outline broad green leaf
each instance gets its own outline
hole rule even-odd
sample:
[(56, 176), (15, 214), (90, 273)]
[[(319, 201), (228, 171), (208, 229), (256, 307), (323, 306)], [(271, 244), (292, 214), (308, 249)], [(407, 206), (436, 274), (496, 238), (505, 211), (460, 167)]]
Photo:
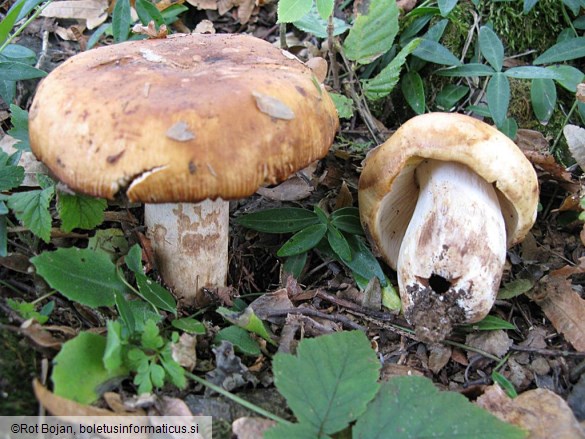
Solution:
[(406, 60), (406, 57), (412, 53), (418, 46), (422, 40), (420, 39), (414, 39), (405, 46), (379, 74), (375, 77), (373, 79), (364, 81), (364, 91), (368, 99), (373, 100), (382, 98), (388, 95), (394, 88), (400, 78), (400, 72)]
[(401, 81), (401, 90), (407, 102), (416, 114), (423, 114), (425, 111), (425, 95), (423, 82), (421, 76), (416, 72), (411, 71), (404, 75)]
[(280, 393), (286, 398), (289, 406), (301, 424), (309, 425), (322, 434), (332, 434), (346, 427), (365, 411), (367, 403), (374, 397), (380, 386), (377, 382), (380, 364), (364, 332), (352, 331), (331, 334), (312, 339), (305, 339), (299, 343), (296, 356), (288, 354), (276, 354), (273, 360), (273, 369), (275, 384)]
[(104, 212), (107, 207), (107, 200), (78, 194), (72, 195), (60, 192), (57, 199), (57, 211), (62, 222), (61, 229), (67, 233), (76, 228), (89, 230), (94, 228), (102, 223), (104, 218)]
[(144, 274), (141, 260), (142, 256), (142, 250), (139, 244), (134, 244), (129, 250), (125, 256), (124, 261), (126, 265), (132, 272), (140, 274)]
[(101, 306), (113, 306), (115, 301), (114, 293), (124, 294), (126, 286), (120, 279), (116, 271), (116, 267), (105, 253), (71, 247), (73, 248), (61, 248), (52, 252), (45, 252), (30, 259), (31, 263), (35, 266), (37, 274), (43, 277), (48, 284), (69, 299), (93, 308)]
[(585, 57), (585, 37), (578, 37), (556, 44), (548, 49), (536, 59), (534, 60), (533, 64), (537, 65), (544, 64), (548, 64), (566, 61), (575, 59)]
[(346, 236), (347, 239), (353, 254), (353, 257), (351, 261), (343, 261), (351, 270), (369, 281), (373, 276), (378, 277), (382, 287), (386, 287), (387, 283), (386, 277), (380, 265), (361, 237), (355, 236)]
[(486, 26), (482, 26), (479, 33), (479, 45), (481, 53), (496, 72), (500, 72), (502, 68), (504, 59), (504, 48), (500, 39), (490, 27)]
[(490, 66), (482, 64), (475, 63), (471, 63), (449, 68), (445, 68), (434, 71), (438, 76), (456, 77), (476, 77), (491, 76), (496, 73)]
[(536, 4), (539, 1), (537, 0), (524, 0), (523, 7), (523, 12), (524, 14), (528, 14)]
[(573, 14), (574, 15), (578, 15), (581, 8), (585, 7), (585, 2), (582, 1), (584, 0), (562, 0), (565, 5), (570, 9)]
[(7, 103), (13, 102), (15, 98), (16, 94), (16, 81), (7, 81), (3, 79), (0, 79), (0, 97)]
[(573, 21), (573, 27), (580, 30), (585, 30), (585, 15), (579, 17)]
[(315, 427), (311, 425), (294, 423), (296, 424), (278, 424), (265, 432), (263, 438), (266, 439), (284, 439), (282, 438), (291, 439), (329, 439), (332, 437), (328, 435), (319, 434)]
[(30, 13), (35, 8), (42, 3), (46, 1), (47, 0), (25, 0), (23, 8), (21, 9), (19, 14), (18, 15), (17, 22), (19, 21)]
[(171, 321), (171, 325), (175, 328), (179, 329), (182, 331), (192, 334), (205, 334), (206, 330), (205, 325), (201, 322), (193, 318), (186, 317), (186, 318), (175, 319)]
[(104, 350), (103, 358), (102, 358), (104, 367), (108, 370), (115, 370), (119, 368), (123, 365), (123, 348), (124, 342), (122, 334), (122, 325), (118, 322), (109, 320), (107, 323), (107, 337), (106, 346)]
[(292, 256), (303, 253), (315, 247), (325, 235), (327, 231), (327, 225), (320, 223), (308, 227), (298, 232), (282, 245), (282, 246), (277, 252), (277, 256), (282, 257)]
[(435, 99), (435, 103), (438, 109), (445, 111), (449, 111), (455, 107), (459, 101), (469, 93), (469, 87), (461, 85), (451, 84), (447, 84), (437, 95)]
[(120, 317), (123, 322), (130, 333), (133, 334), (136, 329), (136, 325), (134, 315), (124, 294), (120, 293), (114, 292), (115, 298), (115, 303)]
[(6, 81), (17, 81), (40, 78), (46, 76), (47, 73), (25, 63), (14, 61), (0, 61), (0, 78)]
[(510, 398), (514, 398), (518, 396), (513, 384), (504, 376), (498, 372), (494, 370), (491, 375), (493, 381), (501, 387), (506, 393)]
[(354, 113), (353, 100), (343, 95), (336, 93), (329, 93), (329, 95), (333, 101), (335, 105), (339, 118), (343, 118), (348, 119), (352, 117)]
[(11, 120), (12, 128), (8, 130), (8, 134), (19, 141), (13, 146), (20, 151), (30, 151), (28, 120), (28, 112), (13, 104), (10, 105)]
[(316, 0), (316, 6), (320, 16), (323, 20), (328, 20), (331, 15), (332, 15), (334, 6), (334, 0)]
[[(419, 34), (419, 33), (430, 21), (433, 17), (434, 14), (429, 13), (419, 17), (415, 18), (400, 34), (399, 38), (399, 42), (400, 46), (404, 46)], [(418, 9), (421, 9), (419, 8), (414, 9), (411, 13)]]
[(479, 322), (467, 325), (463, 325), (463, 327), (469, 330), (490, 331), (498, 330), (502, 329), (505, 330), (509, 329), (513, 330), (517, 329), (515, 325), (504, 320), (498, 317), (489, 315)]
[(517, 279), (506, 284), (505, 284), (503, 288), (499, 290), (497, 298), (501, 300), (508, 300), (523, 294), (529, 291), (534, 286), (533, 282), (527, 279)]
[(112, 31), (114, 38), (114, 42), (119, 43), (127, 40), (130, 32), (130, 27), (133, 21), (131, 15), (130, 0), (119, 0), (115, 2), (112, 14)]
[(319, 220), (314, 212), (305, 209), (295, 208), (277, 208), (273, 209), (267, 209), (260, 211), (251, 213), (241, 216), (236, 219), (236, 223), (245, 227), (258, 231), (268, 233), (281, 233), (296, 232), (311, 225), (318, 224)]
[(585, 74), (578, 69), (572, 66), (568, 65), (553, 65), (546, 68), (556, 72), (560, 77), (559, 79), (555, 79), (557, 83), (570, 92), (575, 93), (579, 83), (583, 82), (585, 78)]
[(102, 35), (103, 35), (107, 32), (112, 33), (112, 24), (108, 22), (101, 24), (97, 29), (96, 28), (93, 32), (87, 42), (87, 50), (88, 50), (94, 47), (98, 42)]
[(137, 300), (129, 300), (127, 303), (134, 317), (135, 327), (136, 332), (140, 332), (144, 331), (144, 326), (146, 322), (151, 321), (155, 322), (157, 324), (161, 322), (163, 318), (161, 315), (154, 311), (151, 305), (145, 301), (141, 299)]
[(160, 12), (153, 2), (148, 0), (135, 0), (135, 6), (136, 12), (140, 20), (143, 25), (148, 25), (149, 21), (154, 21), (157, 27), (159, 27), (164, 24), (164, 20)]
[(223, 307), (219, 307), (216, 311), (231, 323), (256, 334), (263, 338), (271, 344), (276, 345), (270, 332), (262, 320), (256, 316), (252, 308), (248, 307), (242, 312), (235, 312)]
[(480, 104), (481, 105), (470, 105), (466, 107), (466, 111), (471, 111), (477, 115), (483, 117), (491, 117), (491, 114), (488, 107), (484, 105)]
[(219, 331), (215, 337), (214, 342), (220, 342), (224, 340), (229, 342), (239, 351), (246, 355), (255, 356), (259, 356), (261, 352), (259, 345), (250, 335), (246, 330), (237, 326), (229, 326)]
[(518, 128), (518, 125), (516, 121), (513, 117), (507, 117), (504, 121), (502, 125), (498, 126), (498, 129), (513, 141), (516, 137)]
[(522, 66), (518, 67), (514, 67), (507, 70), (504, 73), (507, 77), (521, 79), (557, 79), (555, 80), (562, 79), (562, 75), (552, 69), (534, 66)]
[(283, 265), (283, 272), (292, 275), (295, 279), (299, 279), (306, 264), (308, 254), (305, 252), (300, 254), (287, 257)]
[(338, 229), (333, 226), (329, 226), (327, 230), (327, 239), (333, 251), (344, 261), (351, 260), (352, 258), (352, 253), (349, 244), (344, 236)]
[(438, 5), (442, 16), (445, 17), (452, 11), (457, 4), (459, 0), (438, 0)]
[(340, 230), (351, 234), (364, 235), (364, 232), (360, 220), (359, 209), (354, 207), (346, 207), (333, 211), (329, 218), (331, 223)]
[(0, 45), (4, 43), (8, 37), (14, 25), (17, 21), (20, 13), (25, 3), (23, 0), (17, 2), (12, 6), (8, 12), (0, 22)]
[(124, 231), (118, 228), (111, 228), (109, 229), (99, 229), (95, 230), (94, 236), (90, 237), (88, 241), (88, 248), (95, 251), (99, 250), (109, 254), (112, 261), (116, 261), (122, 255), (126, 254), (128, 251), (128, 242), (125, 237)]
[(0, 53), (0, 60), (9, 60), (22, 62), (30, 65), (34, 65), (36, 61), (36, 52), (24, 46), (16, 44), (8, 44)]
[(387, 285), (384, 287), (382, 287), (382, 305), (387, 308), (394, 311), (400, 311), (402, 304), (400, 297), (397, 291), (393, 286), (387, 278)]
[(50, 187), (42, 190), (33, 190), (25, 192), (18, 192), (11, 195), (7, 203), (10, 208), (18, 219), (37, 236), (47, 243), (50, 239), (50, 235), (52, 219), (49, 210), (49, 206), (54, 194), (54, 187)]
[(556, 105), (557, 97), (556, 87), (553, 80), (549, 79), (536, 79), (532, 81), (531, 88), (531, 100), (533, 111), (540, 123), (546, 125), (551, 117)]
[(417, 48), (413, 51), (413, 55), (426, 61), (438, 64), (452, 66), (458, 66), (462, 64), (456, 56), (450, 51), (446, 47), (435, 41), (427, 39), (421, 39), (421, 41)]
[(455, 392), (439, 391), (428, 378), (414, 376), (394, 377), (382, 385), (374, 400), (369, 404), (367, 410), (357, 421), (353, 430), (353, 439), (387, 439), (390, 431), (392, 439), (408, 439), (433, 437), (456, 438), (509, 439), (520, 439), (526, 436), (525, 432), (516, 427), (501, 421), (493, 415), (469, 402), (463, 395)]
[(106, 339), (99, 335), (87, 332), (80, 332), (76, 337), (64, 343), (59, 352), (53, 361), (53, 369), (51, 377), (54, 387), (53, 391), (57, 395), (84, 404), (90, 404), (98, 399), (101, 393), (109, 389), (103, 385), (116, 378), (121, 378), (127, 375), (128, 371), (123, 365), (109, 370), (105, 368), (102, 360), (106, 349)]
[(510, 98), (510, 86), (508, 78), (502, 73), (496, 73), (489, 81), (486, 93), (488, 107), (492, 118), (497, 126), (503, 125), (507, 115)]
[(350, 31), (343, 44), (344, 51), (347, 58), (360, 64), (366, 64), (370, 63), (390, 49), (399, 29), (398, 18), (399, 10), (396, 4), (396, 0), (372, 0), (369, 4), (368, 10), (359, 13)]
[(287, 23), (294, 22), (299, 20), (309, 12), (313, 3), (313, 0), (279, 0), (278, 5), (277, 13), (278, 19), (277, 23)]
[(179, 3), (175, 3), (162, 11), (161, 12), (165, 22), (165, 24), (169, 25), (176, 21), (180, 15), (189, 10), (190, 9), (185, 6)]
[[(327, 29), (328, 25), (327, 21), (323, 20), (320, 16), (314, 3), (310, 11), (300, 19), (293, 22), (294, 26), (303, 31), (312, 34), (318, 38), (328, 38), (328, 31)], [(350, 27), (345, 21), (334, 17), (333, 20), (333, 35), (336, 36), (346, 32)]]
[(176, 300), (168, 290), (155, 281), (150, 279), (144, 273), (135, 273), (136, 281), (141, 297), (157, 308), (176, 314), (177, 312), (177, 307)]

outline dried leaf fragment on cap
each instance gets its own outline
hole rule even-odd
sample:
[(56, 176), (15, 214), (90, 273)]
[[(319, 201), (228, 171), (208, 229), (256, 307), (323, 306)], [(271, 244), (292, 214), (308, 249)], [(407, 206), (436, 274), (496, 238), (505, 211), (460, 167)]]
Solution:
[(284, 103), (278, 99), (271, 96), (265, 95), (261, 93), (256, 92), (252, 92), (253, 97), (254, 96), (258, 109), (262, 112), (274, 118), (287, 120), (291, 120), (295, 118), (294, 112)]

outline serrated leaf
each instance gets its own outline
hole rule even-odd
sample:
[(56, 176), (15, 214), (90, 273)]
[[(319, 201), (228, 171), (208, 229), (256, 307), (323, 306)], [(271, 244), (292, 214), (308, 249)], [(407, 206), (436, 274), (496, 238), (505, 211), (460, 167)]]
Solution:
[(411, 71), (404, 75), (401, 81), (401, 90), (407, 102), (416, 114), (423, 114), (425, 111), (425, 95), (423, 82), (421, 77), (417, 72)]
[(367, 403), (374, 397), (379, 387), (377, 381), (380, 365), (364, 332), (352, 331), (321, 336), (315, 339), (306, 339), (299, 343), (296, 356), (285, 354), (276, 354), (273, 360), (273, 368), (275, 384), (280, 393), (285, 397), (290, 407), (301, 424), (311, 425), (316, 431), (325, 434), (332, 434), (345, 428), (365, 411)]
[(186, 388), (187, 382), (185, 376), (185, 371), (172, 357), (171, 349), (170, 348), (170, 344), (167, 344), (165, 348), (161, 354), (161, 364), (165, 371), (168, 378), (172, 384), (180, 389)]
[(106, 348), (106, 338), (93, 333), (80, 332), (76, 337), (64, 343), (59, 352), (53, 361), (54, 366), (51, 377), (54, 385), (54, 394), (84, 404), (90, 404), (98, 399), (100, 393), (108, 389), (103, 384), (115, 378), (127, 376), (128, 370), (123, 366), (109, 370), (104, 367), (102, 359)]
[(29, 117), (28, 112), (13, 104), (10, 105), (11, 120), (12, 128), (7, 133), (19, 141), (13, 146), (20, 151), (30, 151), (28, 120)]
[[(293, 22), (294, 26), (303, 31), (312, 34), (318, 38), (328, 38), (328, 31), (327, 29), (328, 25), (327, 21), (323, 20), (320, 16), (315, 5), (313, 4), (309, 12), (300, 19)], [(346, 22), (338, 18), (333, 17), (333, 35), (336, 36), (346, 32), (350, 27)]]
[(157, 350), (161, 348), (164, 344), (163, 338), (160, 336), (160, 332), (158, 327), (155, 322), (151, 321), (147, 321), (144, 326), (144, 330), (141, 335), (141, 343), (142, 347), (146, 349)]
[(337, 93), (329, 93), (329, 95), (333, 101), (337, 111), (339, 118), (343, 118), (348, 119), (352, 117), (354, 112), (353, 101), (345, 96)]
[(119, 0), (115, 2), (112, 14), (112, 31), (114, 38), (114, 42), (119, 43), (127, 40), (130, 32), (130, 27), (133, 21), (131, 15), (130, 0)]
[(33, 190), (25, 192), (20, 192), (12, 194), (6, 203), (14, 213), (18, 220), (22, 222), (33, 233), (44, 241), (49, 243), (52, 220), (49, 210), (49, 206), (54, 194), (54, 187), (52, 186), (42, 190)]
[(423, 38), (417, 48), (413, 51), (413, 55), (426, 61), (438, 64), (452, 66), (458, 66), (462, 64), (459, 60), (451, 51), (441, 44), (435, 41)]
[(57, 203), (57, 209), (61, 222), (61, 229), (66, 232), (69, 232), (76, 228), (89, 230), (101, 224), (104, 218), (104, 212), (107, 207), (107, 200), (78, 194), (72, 195), (61, 192), (58, 196)]
[(219, 331), (215, 337), (214, 341), (218, 343), (224, 340), (229, 342), (239, 351), (246, 355), (255, 356), (259, 356), (261, 352), (259, 345), (250, 335), (246, 330), (237, 326), (229, 326)]
[(310, 11), (313, 1), (311, 0), (279, 0), (278, 5), (277, 13), (278, 19), (277, 23), (287, 23), (294, 22), (300, 19), (304, 16)]
[(448, 111), (455, 107), (459, 101), (469, 93), (469, 87), (461, 85), (451, 84), (447, 84), (437, 95), (435, 99), (435, 103), (438, 109), (445, 111)]
[(343, 48), (347, 58), (360, 64), (366, 64), (370, 63), (390, 49), (399, 29), (398, 19), (399, 11), (395, 0), (372, 0), (369, 4), (368, 10), (363, 13), (358, 14), (353, 26), (343, 44)]
[(292, 256), (303, 253), (315, 247), (325, 235), (327, 231), (327, 225), (319, 223), (308, 227), (298, 232), (285, 242), (277, 252), (277, 256), (282, 257)]
[(92, 251), (87, 249), (69, 248), (61, 248), (52, 252), (45, 252), (30, 259), (31, 263), (35, 266), (37, 274), (43, 277), (48, 284), (69, 299), (90, 307), (113, 306), (115, 301), (114, 292), (123, 294), (127, 287), (120, 279), (116, 271), (116, 267), (105, 253)]
[(529, 291), (533, 286), (533, 282), (527, 279), (517, 279), (505, 284), (503, 288), (499, 290), (497, 297), (500, 300), (508, 300), (523, 294)]
[(559, 73), (549, 68), (546, 68), (534, 66), (522, 66), (518, 67), (514, 67), (507, 70), (504, 73), (507, 77), (521, 79), (562, 79), (562, 75)]
[(334, 0), (316, 0), (316, 6), (320, 16), (323, 20), (328, 20), (331, 15), (332, 15), (334, 6)]
[(541, 124), (547, 124), (554, 111), (556, 105), (557, 97), (556, 87), (553, 80), (549, 79), (534, 79), (531, 84), (531, 102), (534, 113)]
[(578, 69), (572, 66), (568, 65), (553, 65), (546, 68), (556, 72), (560, 77), (555, 81), (564, 88), (569, 91), (575, 93), (578, 85), (585, 79), (585, 74)]
[(454, 8), (457, 4), (459, 0), (438, 0), (438, 5), (442, 16), (444, 17), (448, 15)]
[(351, 248), (350, 248), (348, 243), (344, 236), (338, 229), (333, 226), (329, 226), (327, 230), (327, 239), (333, 251), (344, 261), (351, 260), (352, 256)]
[(205, 325), (201, 322), (193, 318), (182, 318), (178, 319), (175, 319), (170, 322), (173, 327), (185, 332), (192, 334), (205, 334), (206, 330)]
[(492, 118), (497, 126), (503, 125), (507, 115), (510, 98), (510, 86), (508, 78), (502, 73), (496, 73), (489, 81), (486, 93), (488, 107)]
[(558, 43), (548, 49), (542, 54), (534, 60), (533, 64), (537, 65), (544, 64), (548, 64), (576, 59), (578, 58), (585, 57), (585, 37), (577, 37), (569, 40)]
[(495, 32), (489, 26), (481, 26), (479, 34), (479, 45), (481, 53), (496, 72), (500, 72), (502, 69), (504, 58), (504, 48), (502, 42)]
[(450, 68), (446, 68), (437, 70), (434, 73), (440, 76), (453, 77), (476, 77), (491, 76), (496, 73), (490, 66), (482, 64), (476, 63), (470, 63)]
[(231, 323), (256, 334), (263, 338), (271, 344), (275, 345), (272, 335), (262, 320), (256, 316), (252, 308), (247, 306), (242, 312), (232, 311), (223, 307), (219, 307), (216, 311)]
[(382, 98), (388, 95), (394, 88), (400, 78), (400, 72), (406, 60), (406, 57), (412, 53), (418, 46), (422, 40), (420, 39), (414, 39), (405, 46), (379, 74), (370, 80), (364, 81), (364, 91), (368, 99), (373, 100)]
[(309, 226), (320, 223), (315, 213), (306, 209), (294, 208), (277, 208), (275, 209), (267, 209), (260, 211), (251, 213), (241, 216), (236, 219), (236, 223), (245, 227), (258, 231), (268, 233), (283, 233), (296, 232)]
[(359, 213), (359, 209), (354, 207), (347, 207), (338, 209), (331, 213), (330, 218), (329, 217), (331, 223), (340, 230), (351, 234), (364, 235), (364, 232), (360, 220)]
[(392, 432), (392, 439), (409, 439), (429, 437), (451, 437), (493, 439), (519, 439), (525, 437), (525, 433), (518, 428), (502, 421), (471, 403), (462, 395), (455, 392), (439, 391), (428, 378), (409, 376), (407, 377), (395, 377), (383, 384), (375, 399), (368, 405), (368, 409), (358, 420), (353, 430), (353, 439), (388, 439), (388, 432)]
[(40, 78), (46, 76), (47, 73), (25, 63), (14, 61), (0, 61), (0, 77), (6, 81), (17, 81)]
[[(21, 184), (24, 179), (24, 168), (20, 166), (8, 165), (4, 165), (0, 164), (0, 192), (7, 191), (17, 187)], [(0, 150), (0, 162), (3, 156), (7, 158), (9, 156)]]

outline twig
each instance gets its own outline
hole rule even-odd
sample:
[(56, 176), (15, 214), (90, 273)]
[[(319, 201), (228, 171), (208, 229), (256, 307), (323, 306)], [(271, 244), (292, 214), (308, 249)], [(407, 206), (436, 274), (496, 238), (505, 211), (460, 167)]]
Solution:
[(328, 37), (328, 46), (329, 58), (331, 67), (331, 71), (333, 80), (333, 86), (335, 90), (340, 90), (339, 71), (339, 66), (337, 62), (336, 44), (334, 42), (334, 29), (333, 14), (330, 14), (328, 21), (327, 29)]
[(534, 353), (545, 356), (557, 356), (579, 358), (585, 358), (585, 352), (573, 352), (562, 350), (543, 349), (527, 347), (517, 345), (513, 344), (510, 348), (511, 350), (525, 352)]
[(342, 315), (338, 314), (328, 314), (314, 309), (308, 308), (290, 308), (292, 309), (275, 310), (267, 313), (267, 317), (272, 317), (285, 316), (289, 314), (299, 314), (311, 317), (323, 318), (324, 319), (341, 323), (347, 327), (351, 329), (365, 331), (366, 328), (354, 322), (350, 319)]

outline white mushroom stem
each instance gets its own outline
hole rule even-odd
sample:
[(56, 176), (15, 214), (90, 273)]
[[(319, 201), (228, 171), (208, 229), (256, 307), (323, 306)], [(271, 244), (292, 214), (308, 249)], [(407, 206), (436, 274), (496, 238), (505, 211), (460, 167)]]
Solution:
[(165, 283), (185, 304), (201, 306), (205, 304), (202, 287), (210, 288), (225, 285), (227, 280), (228, 254), (229, 203), (220, 199), (214, 201), (208, 200), (198, 203), (145, 204), (145, 221), (155, 256), (155, 261)]
[(425, 160), (416, 168), (415, 175), (420, 191), (417, 204), (401, 245), (397, 263), (398, 280), (405, 316), (409, 322), (415, 326), (419, 337), (429, 341), (440, 341), (450, 332), (454, 324), (471, 323), (481, 320), (489, 311), (494, 303), (500, 282), (506, 255), (506, 228), (494, 187), (462, 164), (429, 160)]

